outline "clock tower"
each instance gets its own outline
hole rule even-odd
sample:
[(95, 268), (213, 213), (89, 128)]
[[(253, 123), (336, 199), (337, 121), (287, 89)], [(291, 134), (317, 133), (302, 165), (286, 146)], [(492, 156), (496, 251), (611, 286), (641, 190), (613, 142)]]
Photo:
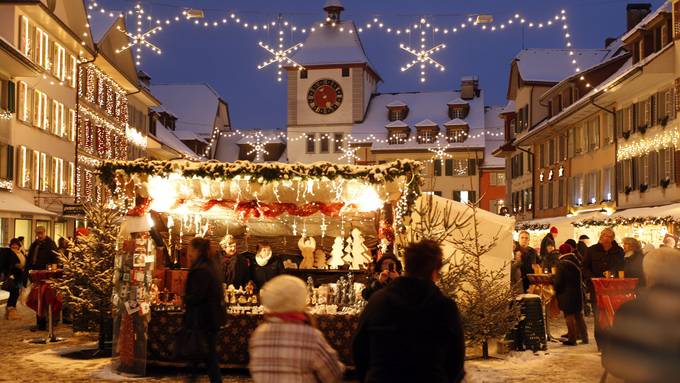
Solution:
[(325, 5), (326, 18), (309, 28), (307, 37), (302, 47), (291, 59), (304, 69), (292, 66), (287, 67), (288, 97), (287, 107), (288, 157), (290, 162), (307, 162), (324, 161), (337, 162), (346, 136), (351, 133), (354, 124), (363, 120), (372, 94), (376, 91), (377, 82), (381, 80), (367, 58), (354, 23), (342, 20), (341, 15), (344, 8), (339, 0), (328, 0)]

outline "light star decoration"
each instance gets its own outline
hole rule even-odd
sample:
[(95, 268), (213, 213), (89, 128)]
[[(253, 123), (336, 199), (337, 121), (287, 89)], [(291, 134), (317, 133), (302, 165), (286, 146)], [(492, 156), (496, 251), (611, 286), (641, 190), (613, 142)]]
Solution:
[(351, 164), (355, 161), (360, 160), (360, 156), (359, 158), (356, 154), (356, 152), (361, 148), (357, 147), (352, 147), (348, 145), (348, 146), (341, 148), (342, 153), (344, 153), (337, 159), (340, 161), (346, 160), (347, 164)]
[(254, 162), (264, 162), (264, 156), (269, 154), (267, 150), (266, 151), (266, 146), (269, 142), (260, 131), (255, 133), (255, 143), (247, 143), (254, 148), (245, 154), (250, 155), (255, 153), (255, 157)]
[(291, 53), (296, 51), (303, 46), (303, 43), (298, 43), (284, 50), (284, 30), (278, 30), (278, 39), (276, 47), (270, 46), (261, 41), (257, 44), (268, 52), (273, 56), (273, 57), (265, 61), (256, 68), (262, 69), (272, 64), (277, 63), (277, 81), (282, 82), (282, 69), (284, 64), (289, 64), (301, 71), (304, 67), (290, 58)]
[[(142, 25), (145, 11), (140, 3), (136, 3), (134, 12), (136, 15), (136, 33), (131, 33), (128, 31), (123, 30), (119, 27), (116, 29), (128, 36), (131, 42), (116, 50), (116, 53), (120, 53), (132, 48), (135, 47), (135, 57), (136, 65), (140, 65), (141, 61), (141, 50), (143, 46), (158, 54), (162, 53), (161, 49), (146, 39), (150, 36), (153, 35), (162, 30), (162, 26), (158, 25), (145, 32), (142, 32)], [(150, 15), (146, 19), (151, 20)]]
[(451, 155), (446, 152), (449, 148), (449, 144), (447, 143), (446, 145), (442, 146), (440, 141), (438, 139), (435, 147), (431, 147), (427, 150), (433, 153), (433, 161), (436, 160), (443, 160), (449, 158), (451, 158)]
[(401, 68), (402, 73), (414, 66), (419, 65), (420, 73), (420, 82), (426, 82), (426, 68), (428, 64), (441, 71), (445, 71), (445, 66), (433, 59), (432, 54), (446, 48), (445, 44), (439, 44), (429, 49), (426, 49), (426, 36), (427, 34), (426, 29), (431, 27), (426, 19), (420, 19), (420, 29), (417, 24), (413, 27), (420, 30), (420, 46), (419, 50), (412, 48), (401, 43), (399, 47), (403, 50), (411, 54), (416, 58)]

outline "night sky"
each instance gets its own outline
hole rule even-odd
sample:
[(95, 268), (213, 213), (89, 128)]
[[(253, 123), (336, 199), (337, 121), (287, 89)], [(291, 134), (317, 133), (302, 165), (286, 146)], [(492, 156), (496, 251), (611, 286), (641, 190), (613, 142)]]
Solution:
[[(180, 83), (205, 82), (213, 86), (229, 104), (233, 127), (237, 129), (263, 129), (286, 128), (286, 82), (277, 83), (275, 68), (257, 70), (257, 65), (268, 58), (267, 53), (257, 46), (258, 41), (272, 42), (271, 33), (249, 30), (232, 23), (216, 28), (206, 28), (183, 21), (172, 24), (151, 39), (164, 51), (160, 57), (147, 50), (143, 54), (141, 68), (151, 76), (153, 83)], [(479, 74), (481, 87), (486, 91), (486, 104), (505, 104), (509, 66), (514, 55), (522, 48), (564, 48), (564, 38), (557, 27), (538, 30), (526, 28), (523, 40), (521, 27), (514, 25), (505, 30), (493, 32), (470, 30), (436, 38), (447, 44), (447, 48), (433, 57), (446, 66), (446, 72), (429, 71), (427, 83), (421, 85), (416, 72), (401, 72), (399, 68), (411, 58), (398, 48), (400, 42), (408, 43), (408, 37), (371, 30), (360, 35), (369, 59), (384, 80), (378, 87), (379, 92), (449, 90), (458, 89), (461, 75)], [(435, 25), (454, 26), (466, 20), (468, 14), (492, 14), (496, 20), (505, 20), (516, 13), (524, 14), (528, 20), (544, 21), (565, 9), (569, 18), (569, 27), (575, 48), (602, 48), (606, 37), (618, 37), (626, 28), (625, 1), (617, 0), (419, 0), (415, 1), (379, 0), (342, 0), (345, 10), (342, 18), (354, 20), (359, 27), (377, 16), (396, 27), (411, 25), (424, 16)], [(261, 23), (274, 20), (279, 13), (300, 27), (307, 27), (326, 16), (322, 10), (324, 0), (144, 0), (143, 4), (147, 14), (161, 18), (168, 18), (181, 13), (183, 8), (199, 8), (205, 10), (206, 20), (220, 20), (233, 10), (252, 22)], [(108, 9), (133, 9), (135, 2), (127, 0), (99, 0)], [(300, 33), (293, 33), (294, 42), (303, 41), (305, 36)], [(653, 8), (662, 4), (662, 0), (653, 0)], [(128, 18), (128, 26), (135, 20)]]

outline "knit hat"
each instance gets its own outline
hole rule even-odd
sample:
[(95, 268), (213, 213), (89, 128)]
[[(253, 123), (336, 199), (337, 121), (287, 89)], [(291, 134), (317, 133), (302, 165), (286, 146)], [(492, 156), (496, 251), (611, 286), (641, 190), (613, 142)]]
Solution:
[(559, 248), (559, 251), (560, 255), (572, 253), (573, 252), (573, 248), (568, 244), (564, 243), (566, 244), (562, 244)]
[(307, 289), (305, 283), (300, 279), (296, 277), (288, 275), (280, 275), (267, 282), (260, 291), (260, 298), (266, 313), (276, 313), (305, 312), (307, 305)]
[(550, 228), (550, 233), (554, 234), (558, 234), (558, 229), (554, 226)]
[(573, 251), (577, 249), (577, 245), (575, 240), (571, 239), (567, 239), (565, 242), (565, 244), (567, 244), (571, 246)]
[(588, 240), (590, 239), (587, 235), (583, 234), (585, 235), (581, 235), (579, 238), (579, 242), (581, 240)]

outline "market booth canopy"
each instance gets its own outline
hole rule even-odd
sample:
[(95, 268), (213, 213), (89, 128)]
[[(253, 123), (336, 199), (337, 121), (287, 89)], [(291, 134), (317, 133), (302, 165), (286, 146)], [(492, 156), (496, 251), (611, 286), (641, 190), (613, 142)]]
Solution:
[(129, 208), (133, 215), (151, 210), (184, 219), (197, 216), (208, 219), (221, 220), (237, 229), (247, 226), (251, 233), (258, 235), (279, 235), (292, 231), (285, 218), (302, 219), (309, 224), (310, 235), (314, 235), (314, 230), (330, 220), (352, 220), (361, 223), (387, 205), (393, 207), (398, 217), (406, 213), (419, 193), (421, 164), (416, 161), (404, 160), (373, 166), (346, 165), (321, 162), (312, 164), (258, 163), (239, 161), (234, 163), (175, 161), (106, 161), (99, 167), (101, 180), (109, 185), (120, 203)]

